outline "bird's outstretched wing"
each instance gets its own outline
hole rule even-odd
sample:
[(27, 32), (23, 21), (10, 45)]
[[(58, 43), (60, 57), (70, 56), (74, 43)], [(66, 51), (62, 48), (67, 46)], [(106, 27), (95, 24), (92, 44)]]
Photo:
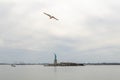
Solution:
[(60, 20), (58, 19), (53, 16), (52, 18), (57, 19), (55, 20)]
[(43, 12), (44, 14), (50, 17), (51, 20), (52, 18), (56, 20), (60, 20), (55, 17), (47, 13)]
[(51, 18), (51, 15), (44, 12), (43, 13)]

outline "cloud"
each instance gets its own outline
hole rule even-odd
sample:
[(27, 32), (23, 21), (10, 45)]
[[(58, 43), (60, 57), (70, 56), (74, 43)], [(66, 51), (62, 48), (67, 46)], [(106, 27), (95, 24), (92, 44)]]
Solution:
[[(109, 55), (109, 51), (111, 56), (112, 53), (118, 54), (119, 50), (115, 50), (115, 48), (119, 48), (120, 44), (120, 37), (119, 39), (120, 30), (119, 26), (120, 26), (119, 6), (119, 2), (111, 0), (109, 2), (106, 0), (97, 1), (95, 0), (90, 1), (88, 0), (81, 1), (77, 0), (70, 0), (72, 1), (64, 0), (56, 1), (54, 0), (50, 1), (46, 0), (42, 0), (28, 1), (29, 0), (21, 1), (17, 0), (15, 1), (11, 0), (10, 2), (0, 2), (0, 33), (0, 46), (2, 51), (2, 48), (11, 49), (11, 51), (18, 50), (18, 51), (25, 50), (32, 51), (38, 51), (37, 53), (41, 52), (45, 53), (53, 51), (54, 52), (58, 52), (58, 54), (62, 57), (66, 55), (69, 60), (72, 60), (71, 56), (75, 57), (72, 59), (75, 59), (77, 54), (81, 59), (85, 60), (89, 60), (92, 58), (88, 56), (94, 55), (93, 56), (97, 54), (97, 53), (101, 53), (102, 57), (105, 56), (105, 57)], [(42, 13), (46, 12), (51, 14), (55, 16), (60, 19), (59, 21), (51, 20), (47, 16)], [(27, 57), (29, 55), (26, 55), (22, 54), (22, 55)], [(110, 50), (114, 48), (113, 52)], [(5, 55), (10, 54), (9, 52)], [(85, 59), (82, 58), (83, 56), (85, 57)], [(90, 53), (91, 54), (86, 54), (86, 53)], [(107, 47), (109, 46), (112, 48)], [(19, 51), (18, 53), (15, 54), (19, 54)]]

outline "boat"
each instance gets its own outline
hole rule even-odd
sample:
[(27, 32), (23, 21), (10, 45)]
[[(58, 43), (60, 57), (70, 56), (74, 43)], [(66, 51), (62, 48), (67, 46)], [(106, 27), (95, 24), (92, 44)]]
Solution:
[(11, 67), (16, 67), (16, 65), (15, 64), (11, 64)]

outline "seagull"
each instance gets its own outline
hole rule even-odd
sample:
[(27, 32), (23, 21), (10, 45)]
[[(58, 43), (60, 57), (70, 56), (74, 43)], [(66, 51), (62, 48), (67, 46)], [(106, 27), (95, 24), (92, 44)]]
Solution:
[(50, 17), (51, 20), (52, 18), (56, 20), (59, 20), (57, 18), (47, 13), (43, 12), (44, 14)]

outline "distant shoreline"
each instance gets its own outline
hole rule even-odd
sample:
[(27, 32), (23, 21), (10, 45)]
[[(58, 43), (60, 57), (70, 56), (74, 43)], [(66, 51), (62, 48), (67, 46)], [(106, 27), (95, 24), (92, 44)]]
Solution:
[[(50, 63), (0, 63), (0, 65), (12, 65), (10, 64), (19, 65), (46, 65)], [(90, 65), (120, 65), (120, 63), (81, 63), (79, 64)]]

